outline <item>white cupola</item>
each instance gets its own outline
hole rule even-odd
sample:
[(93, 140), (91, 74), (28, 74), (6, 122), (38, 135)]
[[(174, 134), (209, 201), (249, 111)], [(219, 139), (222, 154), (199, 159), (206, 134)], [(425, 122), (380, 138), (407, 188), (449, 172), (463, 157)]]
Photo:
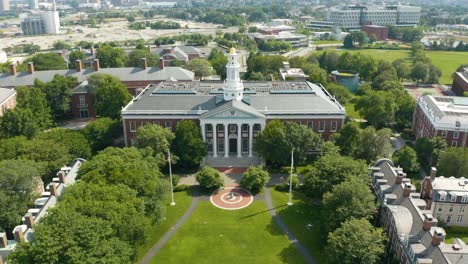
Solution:
[(242, 81), (240, 78), (240, 65), (239, 65), (235, 48), (231, 48), (228, 55), (228, 63), (226, 66), (226, 70), (227, 74), (226, 79), (224, 82), (223, 89), (224, 99), (225, 101), (234, 100), (241, 101), (243, 97), (243, 91), (244, 89)]

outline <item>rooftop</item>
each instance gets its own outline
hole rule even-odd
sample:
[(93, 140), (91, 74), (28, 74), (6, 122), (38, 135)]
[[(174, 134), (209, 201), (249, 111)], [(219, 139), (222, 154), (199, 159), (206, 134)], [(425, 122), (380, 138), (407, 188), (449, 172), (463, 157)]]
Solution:
[(440, 125), (441, 126), (452, 127), (456, 127), (462, 130), (468, 130), (468, 98), (464, 97), (448, 96), (433, 96), (427, 95), (419, 97), (418, 103), (421, 107), (426, 113), (431, 121)]
[(467, 179), (463, 177), (459, 178), (451, 177), (447, 178), (442, 176), (440, 177), (436, 177), (432, 183), (433, 189), (436, 190), (442, 190), (450, 192), (450, 191), (459, 192), (463, 192), (464, 194), (468, 194), (468, 179)]
[(13, 89), (4, 88), (0, 88), (0, 104), (1, 104), (5, 101), (10, 97), (16, 93), (17, 92)]

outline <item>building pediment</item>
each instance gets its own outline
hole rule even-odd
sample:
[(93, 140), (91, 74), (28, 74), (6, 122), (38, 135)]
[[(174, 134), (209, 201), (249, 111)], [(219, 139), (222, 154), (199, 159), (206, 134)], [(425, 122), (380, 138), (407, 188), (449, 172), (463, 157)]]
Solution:
[(265, 115), (257, 111), (253, 108), (242, 102), (233, 100), (224, 103), (224, 104), (203, 114), (201, 117), (203, 119), (231, 119), (229, 118), (236, 119), (264, 119)]

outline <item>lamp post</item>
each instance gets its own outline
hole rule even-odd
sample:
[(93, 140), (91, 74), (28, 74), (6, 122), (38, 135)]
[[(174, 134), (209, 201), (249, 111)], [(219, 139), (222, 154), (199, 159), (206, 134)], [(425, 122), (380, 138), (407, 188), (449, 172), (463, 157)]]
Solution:
[(290, 172), (289, 195), (289, 200), (287, 204), (289, 206), (291, 206), (293, 204), (292, 201), (292, 180), (293, 174), (292, 176), (293, 170), (293, 164), (294, 160), (293, 159), (294, 147), (291, 152), (291, 165)]
[(174, 200), (173, 184), (172, 177), (171, 160), (171, 156), (169, 148), (168, 151), (168, 158), (169, 170), (170, 178), (171, 194), (171, 201), (170, 205), (173, 206), (176, 204)]

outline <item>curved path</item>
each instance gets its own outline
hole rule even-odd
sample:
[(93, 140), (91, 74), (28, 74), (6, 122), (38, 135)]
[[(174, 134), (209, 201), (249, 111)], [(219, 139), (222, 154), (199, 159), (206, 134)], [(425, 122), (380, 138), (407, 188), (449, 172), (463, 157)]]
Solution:
[(310, 255), (309, 251), (305, 248), (288, 228), (286, 225), (277, 214), (272, 202), (271, 194), (270, 189), (271, 188), (267, 187), (265, 189), (265, 201), (268, 210), (273, 219), (287, 236), (289, 241), (290, 241), (303, 256), (307, 263), (313, 264), (317, 264), (318, 263), (312, 255)]
[(198, 189), (196, 186), (193, 190), (192, 199), (190, 206), (181, 218), (177, 221), (175, 225), (170, 228), (163, 236), (146, 254), (139, 263), (142, 264), (148, 264), (151, 260), (160, 250), (167, 242), (173, 235), (186, 221), (192, 214), (198, 205), (200, 198), (198, 193)]

